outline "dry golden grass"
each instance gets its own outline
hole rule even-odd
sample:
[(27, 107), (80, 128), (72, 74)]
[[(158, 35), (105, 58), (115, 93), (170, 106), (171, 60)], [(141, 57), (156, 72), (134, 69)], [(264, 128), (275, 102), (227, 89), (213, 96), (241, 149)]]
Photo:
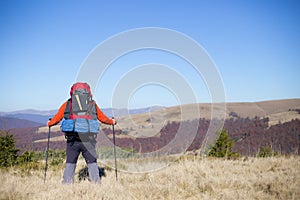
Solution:
[(1, 171), (0, 178), (1, 183), (0, 192), (0, 199), (105, 199), (296, 199), (300, 199), (300, 157), (250, 158), (246, 160), (226, 160), (220, 159), (185, 157), (165, 168), (156, 172), (150, 173), (139, 174), (119, 173), (119, 181), (116, 183), (114, 171), (107, 172), (107, 177), (103, 178), (100, 185), (92, 184), (87, 181), (75, 183), (71, 185), (63, 185), (60, 183), (63, 170), (48, 171), (47, 182), (43, 184), (43, 170), (38, 171), (34, 171), (30, 174), (23, 175), (17, 170)]

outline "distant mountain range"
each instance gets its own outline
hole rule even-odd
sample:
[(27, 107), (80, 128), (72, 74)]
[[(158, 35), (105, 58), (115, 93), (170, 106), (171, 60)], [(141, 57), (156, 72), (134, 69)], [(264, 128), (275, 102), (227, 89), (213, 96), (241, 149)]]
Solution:
[[(300, 99), (285, 99), (283, 100), (278, 100), (258, 102), (235, 102), (226, 104), (226, 118), (237, 116), (245, 118), (248, 117), (252, 118), (256, 116), (259, 117), (268, 117), (270, 126), (279, 122), (286, 122), (299, 117), (300, 107)], [(194, 106), (190, 105), (184, 105), (169, 107), (152, 107), (133, 109), (119, 109), (105, 108), (101, 110), (109, 117), (115, 116), (117, 119), (120, 126), (125, 127), (129, 130), (133, 129), (132, 120), (138, 126), (145, 127), (144, 121), (152, 120), (152, 124), (156, 121), (160, 122), (162, 117), (171, 121), (182, 121), (180, 112), (183, 107), (192, 115)], [(54, 116), (57, 110), (49, 110), (45, 111), (28, 109), (26, 110), (22, 110), (11, 112), (0, 112), (0, 129), (24, 128), (45, 126), (48, 119)], [(202, 104), (199, 104), (200, 113), (202, 118), (210, 119), (212, 104), (206, 103)], [(143, 133), (147, 133), (146, 128), (143, 128)], [(149, 116), (148, 112), (151, 112), (151, 119)], [(128, 115), (135, 115), (129, 117)]]
[(58, 111), (56, 110), (48, 110), (44, 111), (32, 109), (23, 109), (25, 110), (20, 110), (9, 112), (0, 112), (0, 116), (14, 115), (19, 114), (24, 114), (39, 115), (53, 115)]
[(40, 123), (24, 119), (20, 119), (11, 117), (0, 117), (0, 130), (4, 130), (3, 129), (7, 130), (17, 128), (37, 127), (45, 125), (45, 123)]
[[(44, 111), (29, 109), (25, 110), (22, 110), (10, 112), (0, 112), (0, 129), (5, 129), (22, 128), (33, 127), (44, 126), (48, 120), (48, 119), (52, 117), (56, 114), (57, 110), (50, 110)], [(109, 117), (116, 116), (114, 117), (125, 116), (131, 114), (140, 114), (161, 109), (164, 107), (154, 106), (156, 107), (152, 107), (133, 109), (119, 109), (105, 108), (101, 110)]]

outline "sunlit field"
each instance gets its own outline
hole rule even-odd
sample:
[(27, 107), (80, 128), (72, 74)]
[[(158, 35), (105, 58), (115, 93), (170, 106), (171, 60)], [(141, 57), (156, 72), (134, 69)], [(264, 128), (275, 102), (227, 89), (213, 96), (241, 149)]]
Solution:
[[(156, 172), (135, 174), (120, 172), (116, 182), (114, 170), (106, 170), (107, 176), (102, 178), (101, 184), (93, 184), (86, 180), (79, 183), (76, 173), (76, 179), (74, 184), (68, 185), (61, 185), (63, 167), (49, 167), (46, 183), (43, 182), (44, 171), (41, 163), (41, 167), (34, 170), (27, 170), (23, 168), (11, 168), (7, 170), (3, 169), (1, 171), (0, 180), (1, 184), (0, 191), (0, 199), (296, 199), (300, 199), (300, 157), (283, 157), (257, 158), (251, 158), (235, 160), (230, 160), (211, 158), (186, 157), (174, 162), (169, 166)], [(82, 159), (78, 164), (76, 172), (85, 165)]]

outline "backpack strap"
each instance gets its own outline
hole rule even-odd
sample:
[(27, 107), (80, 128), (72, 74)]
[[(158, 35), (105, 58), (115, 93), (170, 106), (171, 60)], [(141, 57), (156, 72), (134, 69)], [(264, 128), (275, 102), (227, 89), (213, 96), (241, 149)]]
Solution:
[(71, 107), (70, 109), (71, 103), (71, 99), (72, 98), (68, 99), (66, 107), (64, 113), (64, 119), (70, 119), (71, 111)]
[(91, 118), (95, 120), (97, 119), (97, 117), (96, 104), (94, 100), (92, 100), (91, 104), (92, 104), (88, 111), (88, 114), (93, 117)]

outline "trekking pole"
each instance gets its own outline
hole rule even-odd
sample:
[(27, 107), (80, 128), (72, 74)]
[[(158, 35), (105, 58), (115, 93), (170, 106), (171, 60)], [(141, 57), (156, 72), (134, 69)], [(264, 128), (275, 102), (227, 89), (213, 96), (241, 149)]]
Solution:
[[(117, 166), (116, 151), (116, 146), (115, 137), (115, 133), (114, 126), (115, 124), (112, 125), (113, 135), (114, 148), (114, 152), (115, 164), (115, 170), (116, 182), (118, 180), (117, 175)], [(114, 119), (114, 118), (115, 117), (111, 118)]]
[[(51, 127), (49, 127), (48, 135), (48, 139), (46, 151), (46, 161), (44, 175), (44, 184), (46, 180), (46, 174), (48, 167), (48, 153), (49, 149), (50, 137), (50, 131)], [(50, 118), (49, 120), (51, 120)]]

